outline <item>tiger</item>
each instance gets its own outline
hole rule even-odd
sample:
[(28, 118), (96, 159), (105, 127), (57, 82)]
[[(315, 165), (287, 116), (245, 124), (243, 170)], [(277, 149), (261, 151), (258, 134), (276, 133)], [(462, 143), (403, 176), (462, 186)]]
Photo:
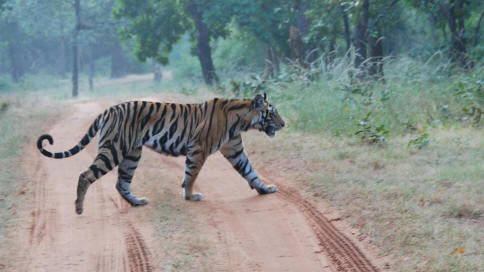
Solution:
[(198, 104), (186, 104), (139, 101), (131, 101), (112, 106), (97, 116), (82, 139), (72, 148), (67, 151), (54, 153), (47, 150), (42, 145), (46, 139), (52, 146), (54, 142), (52, 136), (48, 134), (41, 135), (37, 141), (37, 149), (46, 157), (61, 159), (71, 157), (85, 148), (99, 131), (98, 150), (93, 163), (79, 176), (75, 204), (75, 212), (82, 215), (85, 196), (90, 185), (117, 166), (118, 166), (118, 176), (115, 188), (126, 201), (133, 206), (142, 206), (148, 204), (147, 198), (139, 198), (131, 193), (131, 182), (141, 157), (143, 145), (163, 155), (176, 156), (186, 156), (184, 176), (182, 182), (183, 197), (190, 201), (200, 201), (203, 197), (201, 193), (192, 191), (195, 180), (208, 156), (219, 150), (222, 154), (248, 183), (251, 189), (255, 189), (260, 194), (269, 194), (277, 191), (277, 186), (272, 184), (267, 185), (262, 182), (251, 164), (244, 149), (241, 133), (253, 129), (263, 132), (270, 137), (274, 137), (276, 132), (284, 127), (285, 123), (275, 107), (267, 101), (267, 96), (264, 92), (264, 96), (258, 94), (252, 99), (229, 99), (217, 98)]

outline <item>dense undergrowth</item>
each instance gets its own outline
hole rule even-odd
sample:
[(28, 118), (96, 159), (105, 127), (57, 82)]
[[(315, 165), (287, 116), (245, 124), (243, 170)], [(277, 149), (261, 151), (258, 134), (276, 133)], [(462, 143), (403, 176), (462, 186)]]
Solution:
[[(353, 136), (357, 132), (366, 129), (368, 133), (395, 135), (418, 132), (423, 132), (427, 127), (440, 126), (448, 127), (461, 123), (479, 125), (481, 109), (484, 104), (484, 66), (478, 65), (471, 71), (458, 69), (449, 63), (442, 64), (442, 58), (437, 54), (424, 63), (407, 58), (386, 59), (384, 77), (361, 80), (347, 58), (336, 59), (330, 69), (320, 64), (315, 66), (310, 72), (300, 70), (292, 66), (285, 66), (280, 74), (275, 78), (266, 78), (256, 75), (248, 76), (226, 82), (218, 89), (225, 93), (232, 93), (236, 96), (250, 96), (258, 92), (267, 92), (271, 102), (278, 106), (279, 111), (288, 119), (291, 130), (315, 133), (327, 133), (337, 136)], [(361, 133), (361, 137), (369, 136)]]

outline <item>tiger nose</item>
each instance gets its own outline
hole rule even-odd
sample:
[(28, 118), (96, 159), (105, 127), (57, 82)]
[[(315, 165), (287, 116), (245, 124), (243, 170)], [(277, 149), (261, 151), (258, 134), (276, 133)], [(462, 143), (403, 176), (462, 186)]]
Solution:
[(285, 125), (285, 123), (283, 121), (281, 124), (281, 127), (284, 127)]

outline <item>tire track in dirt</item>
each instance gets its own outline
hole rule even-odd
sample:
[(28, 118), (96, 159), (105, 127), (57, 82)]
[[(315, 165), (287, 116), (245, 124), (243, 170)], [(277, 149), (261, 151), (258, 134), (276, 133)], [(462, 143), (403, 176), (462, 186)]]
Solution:
[(131, 222), (127, 222), (129, 232), (125, 233), (125, 240), (127, 247), (127, 255), (131, 272), (149, 272), (153, 271), (149, 261), (149, 256), (150, 254), (148, 250), (145, 242), (142, 236), (137, 229), (133, 226)]
[(35, 174), (36, 172), (35, 181), (35, 189), (33, 193), (35, 207), (31, 214), (31, 221), (29, 240), (29, 244), (39, 244), (42, 240), (45, 235), (46, 226), (47, 224), (45, 214), (45, 203), (43, 200), (47, 197), (45, 188), (42, 184), (42, 180), (47, 179), (47, 174), (44, 169), (41, 169), (40, 161), (35, 164)]
[[(25, 249), (25, 257), (14, 269), (20, 271), (123, 271), (146, 272), (153, 271), (150, 261), (150, 246), (143, 237), (152, 232), (150, 222), (143, 222), (143, 218), (147, 218), (151, 208), (135, 209), (125, 203), (114, 187), (118, 171), (112, 171), (91, 186), (86, 196), (84, 213), (78, 216), (74, 211), (74, 203), (79, 173), (87, 168), (95, 156), (97, 147), (97, 138), (84, 151), (72, 158), (61, 160), (55, 160), (42, 156), (32, 143), (28, 153), (30, 157), (25, 158), (23, 166), (30, 181), (32, 203), (24, 213), (29, 222), (18, 234), (19, 247)], [(94, 119), (107, 106), (97, 102), (78, 102), (72, 105), (72, 111), (50, 129), (48, 133), (54, 137), (55, 145), (47, 147), (55, 152), (72, 147), (80, 139)]]
[[(353, 271), (372, 272), (379, 271), (379, 260), (373, 252), (366, 252), (367, 246), (363, 246), (347, 237), (345, 233), (337, 228), (317, 207), (301, 197), (297, 190), (290, 191), (284, 182), (275, 182), (280, 185), (280, 190), (273, 195), (261, 196), (249, 189), (246, 182), (219, 153), (209, 157), (198, 177), (194, 187), (204, 193), (204, 199), (199, 203), (189, 204), (201, 216), (205, 218), (205, 233), (211, 233), (211, 247), (215, 249), (216, 259), (211, 267), (216, 271)], [(183, 172), (184, 160), (167, 158), (162, 156), (160, 160), (167, 166), (166, 170)], [(260, 177), (269, 182), (274, 175), (261, 169), (266, 175)]]
[(373, 265), (357, 246), (347, 237), (342, 233), (320, 212), (308, 201), (301, 198), (299, 194), (295, 190), (289, 191), (281, 188), (278, 192), (278, 196), (297, 205), (299, 209), (306, 217), (311, 224), (312, 228), (319, 240), (321, 245), (324, 249), (324, 254), (328, 256), (328, 257), (335, 267), (337, 271), (360, 271), (365, 272), (380, 271), (377, 267)]

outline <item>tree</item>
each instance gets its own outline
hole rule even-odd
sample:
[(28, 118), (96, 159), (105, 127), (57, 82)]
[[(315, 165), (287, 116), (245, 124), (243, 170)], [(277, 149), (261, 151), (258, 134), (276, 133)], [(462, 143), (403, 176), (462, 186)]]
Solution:
[(152, 66), (154, 78), (152, 79), (157, 83), (159, 83), (161, 81), (162, 77), (161, 68), (160, 70), (160, 65), (156, 60), (152, 59)]
[(6, 4), (7, 0), (0, 0), (0, 10), (1, 12), (4, 8), (5, 2)]
[[(278, 73), (279, 67), (279, 59), (278, 55), (286, 56), (290, 56), (289, 31), (295, 17), (294, 8), (294, 3), (291, 1), (275, 1), (253, 0), (241, 0), (233, 2), (232, 6), (235, 20), (241, 29), (250, 33), (265, 44), (265, 51), (266, 75), (271, 76)], [(297, 34), (299, 39), (299, 29)]]
[[(322, 53), (326, 55), (325, 59), (327, 67), (331, 67), (332, 62), (339, 48), (342, 42), (345, 46), (343, 50), (347, 52), (353, 46), (353, 41), (351, 32), (352, 23), (358, 19), (355, 6), (356, 2), (351, 1), (331, 0), (326, 0), (322, 1), (313, 1), (306, 13), (313, 23), (312, 23), (308, 33), (304, 38), (306, 42), (306, 46), (315, 57)], [(352, 19), (350, 22), (350, 15)]]
[(121, 32), (124, 40), (135, 39), (135, 55), (142, 61), (152, 57), (165, 66), (168, 62), (168, 54), (171, 50), (173, 45), (178, 42), (183, 34), (188, 32), (194, 45), (192, 52), (198, 57), (205, 83), (210, 85), (219, 80), (213, 64), (210, 41), (219, 37), (225, 37), (228, 33), (226, 27), (232, 16), (230, 1), (202, 0), (168, 0), (164, 1), (152, 0), (143, 1), (129, 0), (118, 0), (114, 13), (118, 20), (127, 20), (126, 25), (122, 27)]
[(468, 1), (459, 0), (457, 1), (453, 0), (449, 0), (447, 4), (445, 1), (438, 1), (437, 5), (440, 12), (447, 23), (451, 34), (450, 40), (451, 48), (451, 58), (455, 61), (459, 61), (462, 66), (466, 66), (469, 65), (467, 56), (466, 47), (467, 40), (465, 36), (465, 31), (464, 22), (466, 15), (470, 13), (465, 10), (465, 6), (469, 4)]
[[(120, 22), (112, 20), (112, 8), (115, 0), (78, 0), (79, 10), (76, 1), (52, 0), (45, 0), (41, 1), (33, 0), (10, 1), (0, 0), (2, 5), (0, 7), (0, 72), (10, 72), (13, 81), (18, 81), (26, 73), (44, 72), (57, 74), (66, 79), (72, 71), (73, 83), (72, 93), (77, 94), (79, 75), (84, 70), (89, 76), (89, 85), (92, 90), (94, 86), (95, 64), (96, 59), (113, 56), (113, 48), (116, 43), (120, 49), (119, 39), (117, 33)], [(119, 55), (126, 61), (122, 68), (125, 73), (131, 68), (140, 67), (137, 63), (130, 62), (123, 50), (119, 49)], [(78, 22), (76, 22), (76, 9), (78, 13)], [(117, 69), (122, 65), (111, 65)]]
[[(436, 21), (436, 25), (442, 29), (443, 35), (447, 42), (447, 46), (449, 49), (449, 58), (461, 66), (467, 68), (472, 67), (472, 61), (469, 57), (468, 50), (469, 44), (475, 46), (477, 45), (477, 38), (479, 34), (480, 26), (484, 13), (483, 6), (481, 1), (461, 0), (433, 0), (429, 1), (419, 0), (411, 0), (410, 3), (417, 8), (422, 10), (429, 14)], [(469, 43), (470, 34), (466, 33), (471, 32), (469, 22), (472, 17), (473, 11), (477, 10), (480, 14), (479, 19), (474, 28), (474, 43)], [(446, 32), (448, 28), (451, 37), (446, 37)]]
[(301, 67), (308, 68), (307, 56), (307, 52), (302, 38), (308, 34), (310, 22), (305, 13), (309, 5), (308, 1), (302, 1), (295, 4), (295, 16), (294, 21), (290, 27), (289, 32), (291, 55), (292, 60), (299, 64)]
[(368, 35), (369, 13), (369, 0), (363, 0), (361, 7), (361, 14), (357, 23), (354, 28), (353, 39), (353, 45), (355, 49), (355, 68), (361, 68), (361, 66), (367, 57), (367, 39)]
[(72, 95), (73, 97), (77, 97), (78, 93), (78, 71), (79, 67), (78, 62), (79, 57), (78, 50), (78, 35), (81, 28), (80, 7), (80, 0), (75, 0), (74, 8), (75, 10), (75, 19), (76, 23), (74, 28), (73, 41), (73, 52), (72, 85)]

